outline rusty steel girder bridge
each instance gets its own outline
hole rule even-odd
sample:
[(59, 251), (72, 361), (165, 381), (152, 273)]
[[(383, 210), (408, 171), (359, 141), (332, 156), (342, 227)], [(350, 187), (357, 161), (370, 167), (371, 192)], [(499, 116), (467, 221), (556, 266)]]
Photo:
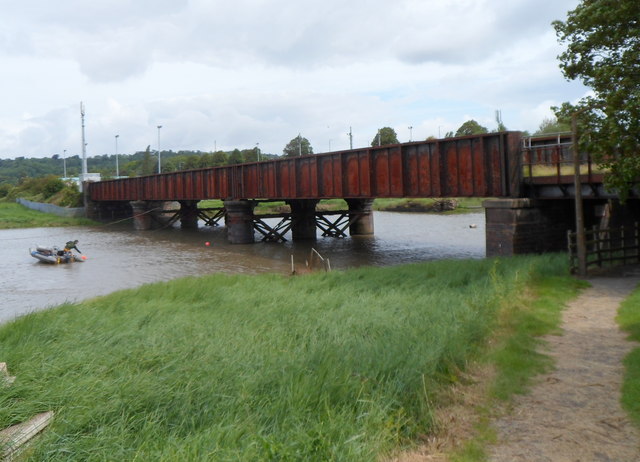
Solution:
[[(487, 254), (506, 254), (541, 251), (557, 247), (557, 228), (563, 228), (562, 243), (566, 242), (567, 215), (573, 194), (573, 177), (564, 164), (571, 164), (569, 138), (525, 140), (520, 132), (496, 133), (365, 148), (242, 164), (182, 171), (84, 184), (88, 215), (100, 220), (131, 216), (138, 230), (180, 221), (183, 228), (197, 228), (199, 219), (215, 226), (223, 217), (228, 230), (228, 238), (233, 243), (253, 243), (256, 230), (264, 240), (283, 240), (289, 229), (294, 239), (314, 239), (318, 228), (327, 236), (345, 237), (347, 227), (351, 235), (373, 234), (372, 202), (376, 198), (427, 198), (478, 197), (495, 199), (485, 202), (487, 218)], [(581, 177), (583, 196), (605, 202), (608, 196), (602, 185), (602, 175), (592, 172), (590, 159), (584, 158), (585, 174)], [(276, 226), (267, 225), (263, 216), (253, 214), (255, 205), (262, 201), (285, 201), (292, 211), (278, 215), (283, 220)], [(345, 199), (348, 210), (328, 213), (315, 210), (320, 199)], [(538, 227), (537, 238), (521, 239), (522, 215), (532, 215), (524, 221)], [(224, 208), (199, 209), (198, 201), (221, 198)], [(540, 166), (547, 168), (542, 176), (533, 171)], [(180, 203), (179, 207), (166, 207), (167, 203)], [(553, 225), (562, 216), (562, 226)]]

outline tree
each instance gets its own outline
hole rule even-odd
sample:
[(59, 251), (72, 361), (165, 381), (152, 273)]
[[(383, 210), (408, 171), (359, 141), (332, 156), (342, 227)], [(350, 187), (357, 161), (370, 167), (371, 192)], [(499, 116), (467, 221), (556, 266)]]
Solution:
[(284, 157), (293, 157), (301, 155), (313, 154), (313, 150), (308, 139), (299, 135), (294, 138), (287, 144), (283, 150)]
[(473, 135), (482, 134), (488, 133), (488, 129), (482, 126), (477, 122), (472, 119), (463, 123), (458, 129), (455, 134), (456, 137), (461, 136)]
[(148, 145), (145, 151), (141, 162), (139, 174), (144, 176), (146, 175), (150, 175), (155, 173), (155, 164), (154, 160), (151, 156), (150, 145)]
[(603, 166), (610, 171), (605, 178), (606, 187), (616, 190), (623, 201), (627, 198), (630, 184), (640, 177), (640, 71), (638, 67), (640, 60), (640, 2), (636, 0), (583, 0), (576, 8), (568, 13), (566, 22), (557, 21), (553, 23), (559, 42), (568, 47), (559, 57), (561, 70), (568, 80), (580, 80), (593, 90), (593, 95), (584, 98), (574, 105), (565, 102), (560, 108), (554, 108), (559, 119), (570, 120), (575, 116), (579, 132), (589, 136), (580, 136), (580, 149), (588, 152)]
[(389, 127), (384, 127), (379, 129), (371, 143), (371, 147), (395, 144), (399, 143), (396, 132), (393, 128)]
[(560, 120), (559, 121), (556, 117), (544, 118), (538, 129), (534, 134), (535, 135), (554, 134), (570, 132), (571, 128), (570, 121)]
[(239, 164), (244, 162), (244, 158), (241, 151), (237, 148), (233, 150), (229, 156), (227, 161), (229, 165)]

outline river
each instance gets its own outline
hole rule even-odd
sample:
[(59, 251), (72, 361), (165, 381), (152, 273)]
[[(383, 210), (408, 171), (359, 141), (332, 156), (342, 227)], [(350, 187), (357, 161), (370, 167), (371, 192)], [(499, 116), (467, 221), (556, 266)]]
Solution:
[[(184, 231), (177, 228), (157, 231), (133, 231), (130, 225), (65, 228), (37, 228), (0, 230), (3, 263), (0, 269), (0, 323), (24, 314), (68, 302), (73, 302), (148, 283), (186, 276), (220, 272), (256, 274), (266, 272), (290, 274), (292, 254), (296, 267), (303, 267), (312, 247), (329, 260), (333, 270), (366, 265), (382, 266), (440, 259), (483, 258), (485, 254), (485, 231), (484, 214), (445, 215), (406, 213), (374, 212), (375, 236), (339, 239), (319, 237), (315, 242), (260, 243), (245, 245), (232, 245), (227, 242), (225, 229), (204, 227), (191, 231)], [(55, 265), (43, 264), (30, 256), (28, 250), (36, 245), (62, 245), (69, 240), (79, 240), (78, 246), (88, 258), (82, 263)]]

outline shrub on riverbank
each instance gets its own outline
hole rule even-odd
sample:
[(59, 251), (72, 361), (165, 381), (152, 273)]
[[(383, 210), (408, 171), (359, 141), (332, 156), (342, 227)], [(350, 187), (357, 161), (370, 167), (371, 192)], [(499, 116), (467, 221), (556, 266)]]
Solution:
[(458, 373), (483, 349), (505, 304), (513, 305), (533, 278), (566, 274), (566, 261), (561, 255), (500, 260), (445, 261), (386, 268), (367, 268), (289, 278), (272, 275), (246, 276), (213, 275), (150, 285), (26, 316), (0, 328), (0, 357), (18, 378), (10, 388), (0, 388), (0, 429), (46, 410), (56, 410), (55, 422), (30, 451), (29, 460), (284, 460), (351, 461), (374, 460), (429, 431), (441, 388), (457, 381)]
[(51, 203), (59, 206), (68, 207), (79, 207), (83, 205), (83, 197), (75, 183), (64, 181), (53, 174), (48, 176), (35, 178), (24, 178), (15, 186), (4, 185), (0, 190), (0, 197), (10, 201), (21, 198), (37, 202)]

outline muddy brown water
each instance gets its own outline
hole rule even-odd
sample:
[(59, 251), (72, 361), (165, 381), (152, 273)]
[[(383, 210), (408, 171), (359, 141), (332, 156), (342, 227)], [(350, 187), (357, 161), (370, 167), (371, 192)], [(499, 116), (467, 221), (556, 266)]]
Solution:
[[(440, 259), (483, 258), (485, 254), (485, 237), (484, 214), (445, 215), (374, 212), (375, 235), (355, 238), (319, 238), (314, 242), (259, 243), (246, 245), (232, 245), (227, 242), (225, 227), (212, 228), (202, 227), (195, 231), (183, 231), (177, 228), (167, 230), (135, 232), (126, 224), (107, 226), (72, 228), (40, 228), (0, 230), (2, 264), (0, 268), (0, 323), (21, 315), (70, 301), (77, 301), (144, 284), (187, 276), (220, 272), (253, 274), (271, 272), (286, 274), (290, 272), (292, 254), (296, 265), (303, 266), (312, 247), (329, 260), (333, 269), (341, 269), (366, 265), (382, 266)], [(29, 255), (29, 248), (38, 245), (62, 245), (70, 239), (79, 239), (78, 247), (88, 259), (83, 263), (52, 265), (41, 263)]]

